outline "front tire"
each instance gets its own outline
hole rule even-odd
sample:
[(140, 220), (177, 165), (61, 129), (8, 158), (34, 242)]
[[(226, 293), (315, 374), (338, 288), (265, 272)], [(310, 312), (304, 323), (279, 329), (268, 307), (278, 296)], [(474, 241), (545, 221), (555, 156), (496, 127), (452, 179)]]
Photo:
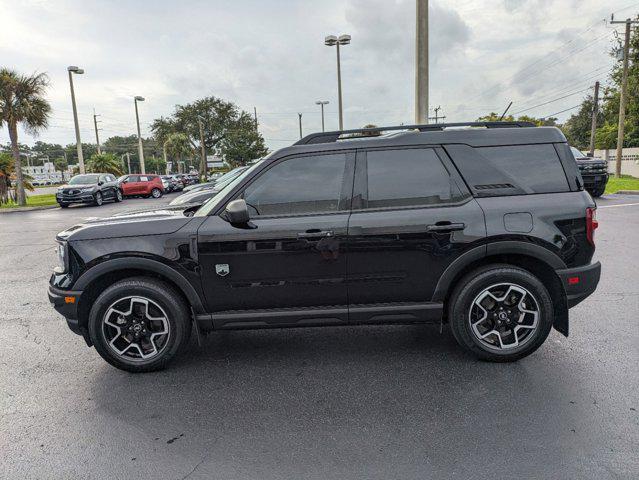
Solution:
[(97, 192), (94, 197), (94, 204), (97, 206), (101, 206), (103, 203), (103, 197), (101, 192)]
[(515, 361), (532, 353), (545, 341), (552, 327), (553, 319), (553, 307), (550, 295), (540, 280), (528, 271), (518, 267), (507, 265), (491, 265), (474, 270), (459, 281), (449, 301), (449, 319), (454, 337), (461, 346), (479, 358), (487, 361), (502, 362)]
[(160, 370), (166, 367), (173, 357), (183, 349), (190, 338), (191, 324), (187, 306), (181, 296), (169, 285), (161, 281), (144, 277), (135, 277), (117, 282), (105, 290), (94, 303), (89, 314), (88, 328), (90, 337), (98, 353), (109, 363), (117, 368), (134, 373)]
[(69, 206), (69, 204), (65, 203), (59, 203), (60, 208), (68, 208)]
[(156, 199), (161, 197), (162, 195), (162, 194), (161, 190), (157, 188), (153, 188), (151, 192), (151, 196)]
[(590, 192), (593, 198), (598, 198), (602, 196), (604, 194), (606, 185), (605, 184), (597, 187), (593, 188)]

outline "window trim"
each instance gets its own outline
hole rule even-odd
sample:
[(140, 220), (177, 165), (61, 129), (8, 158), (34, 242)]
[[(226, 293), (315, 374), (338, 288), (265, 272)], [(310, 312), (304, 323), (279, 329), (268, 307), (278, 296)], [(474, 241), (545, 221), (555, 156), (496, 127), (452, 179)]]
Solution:
[(286, 161), (293, 160), (297, 158), (333, 155), (343, 155), (345, 158), (345, 166), (341, 183), (338, 201), (338, 209), (325, 211), (301, 213), (264, 215), (259, 215), (251, 218), (252, 220), (263, 219), (270, 219), (338, 215), (350, 212), (352, 199), (356, 149), (350, 150), (341, 150), (314, 152), (307, 152), (289, 155), (275, 160), (256, 173), (242, 185), (238, 185), (238, 190), (230, 194), (229, 199), (223, 202), (224, 206), (216, 215), (222, 215), (225, 207), (229, 202), (238, 199), (243, 198), (245, 190), (272, 168)]
[[(387, 211), (416, 210), (428, 208), (444, 208), (460, 206), (465, 204), (472, 200), (473, 196), (463, 180), (441, 146), (437, 145), (411, 145), (409, 146), (388, 146), (376, 148), (372, 148), (358, 149), (353, 194), (352, 212), (370, 212)], [(368, 161), (367, 156), (368, 152), (372, 152), (390, 150), (394, 151), (409, 150), (415, 149), (422, 150), (432, 150), (449, 176), (450, 180), (456, 185), (462, 196), (459, 201), (451, 201), (433, 204), (420, 204), (396, 206), (374, 207), (368, 207)]]

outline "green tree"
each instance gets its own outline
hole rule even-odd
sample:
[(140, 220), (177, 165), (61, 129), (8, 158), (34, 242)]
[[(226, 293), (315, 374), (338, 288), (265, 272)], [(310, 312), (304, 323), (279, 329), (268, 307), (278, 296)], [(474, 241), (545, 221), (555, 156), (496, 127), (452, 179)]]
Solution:
[(544, 118), (538, 118), (526, 115), (520, 116), (515, 119), (512, 115), (508, 115), (501, 119), (501, 114), (494, 112), (492, 112), (487, 115), (478, 118), (477, 121), (480, 122), (494, 122), (498, 121), (511, 122), (517, 121), (522, 122), (529, 122), (533, 123), (538, 126), (557, 126), (557, 118), (552, 117)]
[(68, 164), (67, 160), (63, 157), (57, 157), (53, 162), (55, 170), (58, 171), (62, 174), (62, 179), (64, 182), (64, 173), (67, 169), (68, 168)]
[[(12, 182), (10, 178), (15, 177), (15, 164), (13, 157), (10, 153), (2, 152), (4, 153), (0, 153), (0, 204), (6, 203), (12, 200), (10, 192)], [(30, 184), (31, 177), (25, 174), (23, 175), (24, 187), (26, 190), (33, 191), (34, 189), (31, 183)]]
[(220, 149), (226, 162), (233, 167), (245, 165), (255, 159), (266, 155), (267, 151), (263, 138), (255, 128), (254, 119), (247, 114), (243, 113), (236, 123), (236, 129), (230, 131), (220, 143)]
[(18, 134), (17, 127), (21, 123), (24, 130), (35, 135), (41, 129), (47, 127), (51, 108), (44, 95), (49, 84), (48, 77), (43, 73), (30, 76), (22, 75), (10, 69), (2, 68), (0, 72), (0, 129), (6, 122), (12, 147), (12, 152), (15, 165), (17, 204), (26, 205), (24, 178), (22, 170), (22, 165), (18, 143)]
[(87, 162), (86, 168), (87, 172), (100, 173), (110, 173), (119, 176), (123, 174), (120, 158), (112, 153), (103, 153), (101, 154), (93, 154)]
[[(612, 149), (616, 148), (618, 131), (618, 124), (606, 122), (605, 124), (600, 127), (596, 130), (595, 139), (595, 147), (599, 149)], [(626, 122), (626, 128), (629, 126)]]
[(195, 155), (195, 150), (187, 135), (183, 133), (170, 133), (167, 137), (164, 145), (168, 154), (175, 160), (178, 166), (177, 172), (180, 172), (180, 166), (183, 161), (183, 159)]
[[(581, 150), (585, 150), (589, 148), (591, 132), (592, 114), (594, 106), (594, 100), (592, 95), (588, 95), (583, 101), (578, 112), (574, 114), (562, 125), (562, 129), (569, 143)], [(597, 118), (597, 124), (600, 125), (604, 122), (604, 113), (599, 110)]]

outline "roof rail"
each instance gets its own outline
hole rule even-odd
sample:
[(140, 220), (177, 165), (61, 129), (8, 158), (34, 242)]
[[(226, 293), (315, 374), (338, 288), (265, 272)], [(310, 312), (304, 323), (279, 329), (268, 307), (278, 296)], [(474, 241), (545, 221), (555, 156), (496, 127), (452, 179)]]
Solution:
[[(508, 122), (504, 121), (500, 122), (471, 122), (407, 125), (367, 128), (326, 132), (322, 132), (310, 134), (299, 140), (293, 145), (302, 145), (322, 143), (333, 143), (339, 140), (347, 140), (350, 138), (361, 138), (367, 136), (362, 134), (378, 134), (385, 131), (412, 130), (417, 130), (421, 132), (434, 131), (440, 131), (452, 127), (473, 127), (496, 128), (529, 127), (535, 127), (536, 125), (530, 122)], [(341, 137), (344, 135), (352, 135), (352, 137)]]

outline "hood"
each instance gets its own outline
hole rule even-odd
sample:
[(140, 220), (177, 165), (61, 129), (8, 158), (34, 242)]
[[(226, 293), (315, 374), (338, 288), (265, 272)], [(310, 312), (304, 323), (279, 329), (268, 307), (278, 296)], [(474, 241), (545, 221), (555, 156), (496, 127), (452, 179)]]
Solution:
[(61, 185), (57, 188), (59, 189), (77, 189), (93, 187), (99, 186), (95, 183), (88, 183), (86, 184), (74, 184), (72, 185), (68, 184)]
[(61, 232), (57, 235), (57, 239), (72, 241), (151, 235), (168, 234), (175, 232), (191, 221), (192, 217), (184, 216), (184, 210), (191, 205), (176, 207), (166, 206), (154, 209), (134, 211), (103, 218), (92, 217)]

